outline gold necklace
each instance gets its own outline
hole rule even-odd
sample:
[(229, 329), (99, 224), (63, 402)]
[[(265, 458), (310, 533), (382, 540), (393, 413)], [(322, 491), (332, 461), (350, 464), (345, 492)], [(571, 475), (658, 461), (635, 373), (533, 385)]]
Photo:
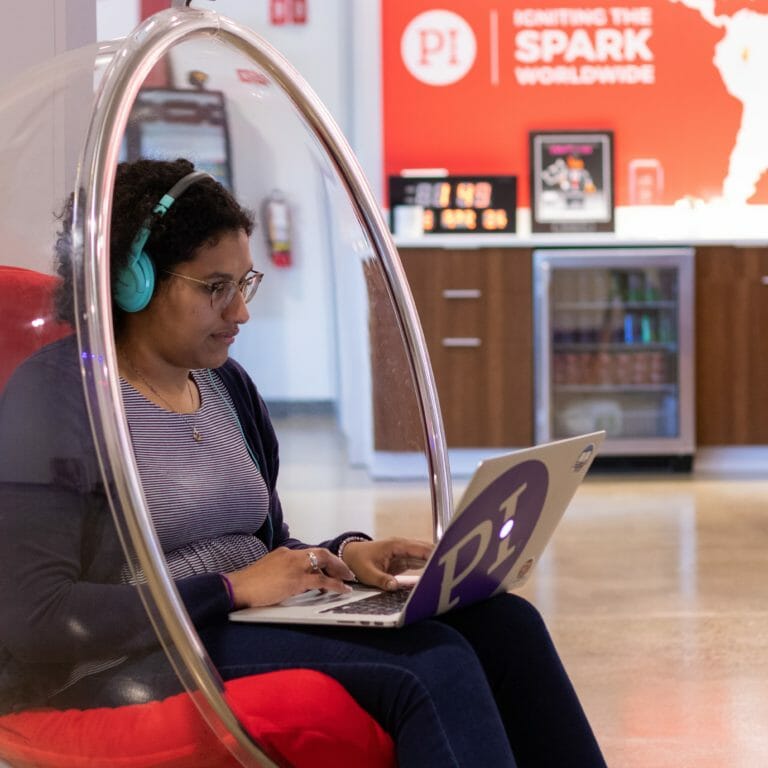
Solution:
[[(170, 411), (174, 413), (179, 413), (145, 377), (126, 355), (126, 359), (130, 367), (141, 381), (166, 407)], [(203, 438), (202, 433), (198, 430), (194, 416), (195, 412), (195, 401), (192, 389), (192, 374), (190, 373), (187, 378), (187, 390), (189, 397), (192, 410), (189, 414), (181, 414), (179, 415), (192, 416), (192, 437), (195, 442), (202, 442)]]

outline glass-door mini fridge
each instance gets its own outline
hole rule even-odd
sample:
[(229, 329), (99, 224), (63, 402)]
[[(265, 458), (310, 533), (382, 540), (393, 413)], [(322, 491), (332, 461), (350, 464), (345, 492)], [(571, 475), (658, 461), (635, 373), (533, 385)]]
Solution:
[(604, 428), (608, 435), (600, 454), (607, 456), (672, 458), (675, 469), (689, 469), (694, 451), (693, 318), (693, 248), (582, 248), (540, 249), (534, 250), (535, 414), (536, 442), (543, 442)]

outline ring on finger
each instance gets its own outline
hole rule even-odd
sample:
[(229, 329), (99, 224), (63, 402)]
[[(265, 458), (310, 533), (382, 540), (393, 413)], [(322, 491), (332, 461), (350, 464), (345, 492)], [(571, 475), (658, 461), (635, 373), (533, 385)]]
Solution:
[(307, 554), (310, 564), (310, 568), (312, 573), (318, 573), (320, 570), (320, 568), (317, 556), (314, 552), (308, 550)]

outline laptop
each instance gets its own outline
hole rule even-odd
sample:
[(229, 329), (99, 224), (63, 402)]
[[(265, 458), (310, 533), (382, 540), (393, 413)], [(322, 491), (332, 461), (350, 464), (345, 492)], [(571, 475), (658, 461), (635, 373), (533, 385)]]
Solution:
[(407, 574), (397, 577), (402, 589), (391, 592), (355, 584), (352, 593), (342, 595), (311, 590), (272, 606), (237, 610), (230, 613), (229, 620), (241, 622), (342, 625), (377, 627), (397, 627), (473, 604), (501, 592), (518, 589), (524, 584), (538, 561), (605, 437), (605, 432), (601, 431), (556, 441), (508, 453), (482, 461), (473, 474), (450, 522), (419, 575)]

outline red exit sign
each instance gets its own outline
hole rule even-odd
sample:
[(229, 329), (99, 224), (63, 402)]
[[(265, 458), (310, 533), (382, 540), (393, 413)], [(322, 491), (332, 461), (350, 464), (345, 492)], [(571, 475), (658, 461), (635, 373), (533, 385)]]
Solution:
[(307, 20), (307, 4), (308, 0), (270, 0), (270, 23), (274, 25), (297, 24), (305, 24)]

